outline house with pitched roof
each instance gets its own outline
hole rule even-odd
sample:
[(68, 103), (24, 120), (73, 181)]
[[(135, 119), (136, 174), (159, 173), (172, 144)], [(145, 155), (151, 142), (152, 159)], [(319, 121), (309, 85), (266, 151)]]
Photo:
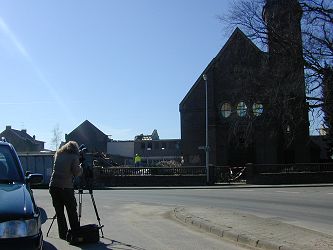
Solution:
[(97, 152), (107, 152), (107, 144), (110, 140), (108, 136), (89, 121), (87, 119), (76, 128), (71, 132), (69, 134), (65, 134), (65, 138), (66, 142), (71, 141), (76, 141), (79, 145), (84, 144), (87, 148), (88, 152), (92, 152), (90, 153)]
[(18, 130), (11, 128), (11, 126), (6, 126), (6, 129), (2, 132), (0, 133), (0, 137), (4, 137), (10, 143), (14, 146), (17, 152), (39, 152), (44, 150), (44, 146), (45, 142), (37, 140), (36, 139), (35, 135), (31, 136), (28, 134), (26, 129)]

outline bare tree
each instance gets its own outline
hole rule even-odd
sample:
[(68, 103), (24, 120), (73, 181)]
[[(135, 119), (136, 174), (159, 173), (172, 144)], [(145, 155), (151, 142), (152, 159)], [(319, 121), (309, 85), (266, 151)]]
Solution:
[[(325, 100), (323, 93), (324, 84), (333, 85), (333, 82), (328, 80), (324, 81), (325, 75), (332, 67), (333, 63), (333, 0), (300, 0), (299, 3), (300, 8), (299, 13), (301, 20), (301, 38), (303, 42), (302, 47), (297, 47), (290, 37), (285, 37), (275, 29), (274, 23), (271, 23), (266, 20), (265, 5), (268, 1), (262, 0), (236, 0), (230, 8), (229, 14), (220, 18), (225, 27), (228, 32), (236, 27), (240, 27), (247, 35), (251, 39), (264, 51), (268, 50), (269, 44), (273, 42), (279, 45), (279, 52), (276, 56), (287, 58), (290, 55), (295, 55), (294, 60), (296, 59), (296, 66), (290, 61), (290, 70), (283, 73), (276, 71), (272, 87), (266, 94), (269, 99), (268, 104), (273, 115), (276, 121), (280, 121), (285, 126), (297, 126), (298, 120), (293, 118), (295, 114), (302, 112), (303, 107), (295, 108), (295, 104), (300, 97), (295, 94), (305, 81), (306, 99), (309, 104), (309, 108), (314, 118), (322, 118), (323, 107), (331, 102)], [(302, 73), (304, 67), (304, 75), (303, 79), (298, 79), (300, 84), (287, 85), (282, 82), (295, 82), (296, 76), (292, 74), (297, 67), (301, 67)], [(300, 58), (296, 55), (301, 48)], [(281, 64), (288, 62), (288, 58), (286, 61), (280, 60)], [(284, 1), (288, 4), (295, 1)], [(332, 87), (326, 87), (326, 89), (332, 89)], [(327, 121), (333, 121), (330, 117)]]
[(52, 136), (51, 143), (55, 151), (56, 150), (59, 148), (61, 142), (62, 134), (62, 130), (61, 132), (59, 124), (56, 124), (52, 131)]

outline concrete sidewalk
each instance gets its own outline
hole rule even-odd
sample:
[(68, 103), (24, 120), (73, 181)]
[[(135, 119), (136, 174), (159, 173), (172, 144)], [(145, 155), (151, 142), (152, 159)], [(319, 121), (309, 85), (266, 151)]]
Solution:
[(333, 235), (329, 235), (319, 232), (281, 222), (277, 220), (258, 217), (253, 215), (225, 210), (210, 208), (190, 208), (178, 207), (173, 210), (173, 214), (176, 219), (186, 224), (216, 235), (225, 239), (236, 242), (237, 244), (249, 246), (254, 249), (281, 250), (333, 250)]

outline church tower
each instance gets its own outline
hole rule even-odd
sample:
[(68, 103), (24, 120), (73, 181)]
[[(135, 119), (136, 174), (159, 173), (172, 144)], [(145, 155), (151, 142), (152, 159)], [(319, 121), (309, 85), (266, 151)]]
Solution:
[(266, 23), (268, 34), (268, 46), (270, 57), (275, 60), (278, 59), (275, 57), (286, 59), (285, 57), (293, 59), (290, 60), (300, 59), (302, 56), (302, 45), (301, 28), (302, 8), (297, 0), (267, 0), (263, 10), (263, 17)]
[(267, 32), (269, 63), (269, 74), (272, 80), (270, 84), (273, 91), (272, 96), (276, 96), (271, 101), (271, 107), (273, 114), (277, 119), (276, 123), (281, 127), (278, 130), (281, 134), (281, 148), (280, 159), (285, 162), (302, 162), (307, 161), (304, 155), (308, 155), (306, 152), (306, 146), (309, 139), (309, 131), (308, 108), (306, 101), (304, 73), (304, 63), (302, 49), (302, 39), (301, 28), (302, 8), (297, 0), (267, 0), (263, 10), (263, 17), (267, 28)]
[(303, 86), (301, 95), (305, 95), (304, 80), (304, 68), (302, 48), (301, 22), (302, 14), (302, 9), (298, 1), (299, 0), (267, 0), (263, 10), (263, 17), (265, 21), (267, 29), (268, 41), (269, 62), (271, 68), (277, 75), (280, 78), (287, 76), (291, 77), (293, 74), (291, 81), (287, 84), (295, 84), (296, 77), (300, 85)]

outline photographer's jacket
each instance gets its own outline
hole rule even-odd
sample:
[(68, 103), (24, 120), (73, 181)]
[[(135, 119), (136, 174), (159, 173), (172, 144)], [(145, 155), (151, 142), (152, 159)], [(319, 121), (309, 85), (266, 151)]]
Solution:
[(51, 187), (68, 188), (73, 188), (73, 176), (79, 176), (81, 175), (83, 170), (82, 169), (80, 165), (79, 159), (79, 155), (71, 153), (61, 152), (63, 153), (56, 153), (55, 157), (52, 176), (51, 177), (49, 186)]

